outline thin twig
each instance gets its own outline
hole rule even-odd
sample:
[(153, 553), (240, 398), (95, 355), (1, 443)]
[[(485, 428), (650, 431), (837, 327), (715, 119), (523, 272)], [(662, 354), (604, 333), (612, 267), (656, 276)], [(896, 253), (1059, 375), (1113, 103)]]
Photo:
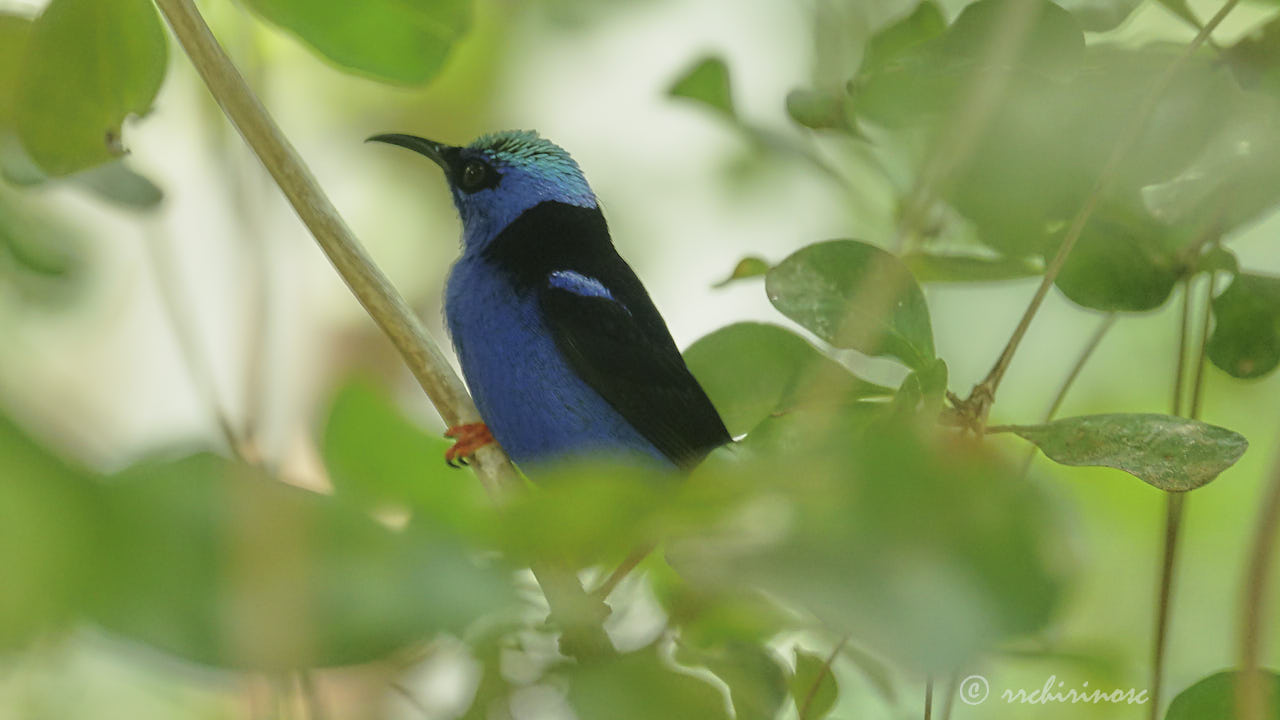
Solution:
[(215, 425), (231, 452), (240, 456), (242, 449), (242, 443), (234, 428), (228, 412), (218, 393), (214, 374), (192, 330), (193, 324), (189, 320), (191, 313), (184, 297), (174, 282), (176, 267), (167, 238), (159, 231), (149, 230), (144, 242), (161, 306), (197, 392), (212, 415)]
[(934, 680), (931, 674), (926, 677), (924, 708), (923, 720), (931, 720), (933, 699)]
[(1124, 159), (1140, 137), (1160, 98), (1182, 67), (1236, 5), (1240, 0), (1226, 0), (1222, 7), (1200, 31), (1188, 46), (1153, 84), (1114, 146), (1090, 193), (1073, 219), (1056, 253), (1047, 266), (1042, 281), (1009, 340), (986, 378), (975, 387), (960, 409), (973, 425), (980, 429), (985, 423), (999, 386), (1025, 334), (1096, 208), (1117, 179)]
[(950, 720), (954, 704), (955, 697), (957, 693), (960, 678), (958, 673), (953, 671), (949, 678), (947, 688), (945, 692), (940, 720)]
[[(1260, 512), (1248, 561), (1241, 614), (1239, 646), (1239, 665), (1241, 677), (1236, 689), (1236, 704), (1238, 717), (1242, 720), (1264, 720), (1267, 695), (1260, 664), (1263, 634), (1267, 629), (1263, 613), (1280, 532), (1280, 455), (1275, 460)], [(1269, 702), (1279, 702), (1280, 698), (1272, 697)]]
[(307, 720), (326, 720), (327, 714), (313, 677), (312, 671), (304, 669), (297, 673), (298, 690), (306, 710)]
[(1190, 418), (1199, 420), (1201, 408), (1202, 393), (1206, 364), (1207, 344), (1212, 322), (1212, 303), (1214, 296), (1216, 281), (1216, 273), (1209, 271), (1208, 276), (1208, 283), (1202, 315), (1201, 328), (1201, 340), (1194, 377), (1190, 410)]
[(848, 642), (851, 636), (846, 633), (827, 657), (810, 687), (808, 688), (798, 709), (798, 720), (806, 720), (811, 706), (824, 677), (831, 669), (835, 659)]
[(1171, 618), (1170, 603), (1176, 566), (1185, 497), (1184, 493), (1166, 492), (1166, 515), (1154, 643), (1152, 653), (1153, 661), (1150, 691), (1149, 719), (1158, 720), (1163, 686), (1163, 673), (1166, 653), (1168, 632)]
[[(155, 0), (178, 40), (219, 105), (262, 162), (355, 297), (392, 342), (445, 422), (450, 426), (482, 421), (464, 386), (410, 308), (359, 243), (291, 144), (252, 92), (213, 35), (191, 0)], [(561, 648), (582, 660), (612, 655), (615, 651), (602, 627), (609, 608), (587, 596), (573, 570), (534, 562), (532, 569), (549, 603), (552, 616), (563, 631)], [(471, 466), (495, 503), (522, 486), (520, 480), (503, 451), (494, 443), (481, 449)]]
[(623, 561), (598, 587), (590, 591), (590, 596), (604, 602), (616, 588), (654, 549), (654, 545), (647, 545), (632, 552)]
[(1171, 414), (1175, 416), (1182, 416), (1182, 411), (1186, 369), (1186, 357), (1189, 343), (1192, 291), (1192, 284), (1190, 278), (1183, 281), (1183, 296), (1181, 306), (1176, 362), (1171, 407)]

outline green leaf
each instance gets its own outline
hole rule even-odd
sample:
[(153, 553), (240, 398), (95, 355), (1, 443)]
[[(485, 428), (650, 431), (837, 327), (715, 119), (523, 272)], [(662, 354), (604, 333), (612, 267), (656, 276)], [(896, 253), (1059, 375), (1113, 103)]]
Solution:
[[(1173, 249), (1177, 243), (1169, 229), (1139, 211), (1103, 208), (1088, 222), (1054, 283), (1067, 298), (1084, 307), (1107, 312), (1143, 312), (1158, 308), (1167, 301), (1184, 270)], [(1046, 254), (1056, 253), (1061, 233)]]
[(667, 542), (666, 559), (693, 586), (710, 592), (761, 591), (784, 607), (811, 612), (833, 633), (850, 633), (886, 659), (920, 671), (954, 668), (1012, 636), (1036, 632), (1048, 622), (1063, 584), (1063, 536), (1049, 500), (991, 449), (933, 429), (933, 424), (896, 421), (881, 408), (873, 422), (851, 433), (832, 413), (821, 413), (791, 444), (775, 452), (738, 453), (737, 462), (702, 465), (689, 484), (720, 484), (743, 505), (735, 523), (718, 525), (714, 532), (687, 532)]
[(82, 171), (69, 177), (69, 181), (107, 201), (126, 208), (145, 211), (157, 209), (164, 200), (164, 192), (149, 179), (135, 171), (122, 161), (117, 161)]
[(14, 111), (17, 105), (17, 92), (27, 45), (30, 35), (32, 23), (28, 18), (0, 12), (0, 132), (11, 130), (14, 122)]
[[(1244, 675), (1238, 671), (1227, 671), (1211, 675), (1198, 681), (1177, 695), (1170, 704), (1164, 720), (1245, 720), (1237, 712), (1237, 685)], [(1280, 675), (1265, 670), (1261, 672), (1265, 706), (1257, 717), (1261, 720), (1280, 720)]]
[(1248, 441), (1238, 433), (1194, 420), (1158, 414), (1107, 414), (1065, 418), (1045, 425), (1027, 426), (1011, 426), (1009, 430), (1037, 445), (1051, 460), (1068, 466), (1102, 466), (1122, 470), (1158, 488), (1173, 492), (1189, 491), (1209, 483), (1239, 459), (1248, 447)]
[(904, 417), (921, 416), (935, 420), (943, 408), (948, 381), (948, 369), (946, 363), (939, 358), (908, 375), (900, 386), (891, 403), (892, 410), (897, 415)]
[(710, 647), (696, 647), (682, 644), (677, 646), (675, 658), (679, 663), (689, 666), (705, 666), (729, 687), (736, 720), (774, 720), (787, 697), (788, 689), (788, 673), (775, 653), (766, 646), (744, 642), (732, 642)]
[(1220, 126), (1201, 151), (1181, 172), (1166, 181), (1142, 188), (1142, 199), (1152, 215), (1168, 226), (1191, 228), (1193, 232), (1223, 232), (1256, 220), (1280, 203), (1280, 99), (1256, 93), (1240, 93), (1231, 102), (1223, 105)]
[(730, 117), (734, 117), (735, 113), (730, 84), (728, 67), (722, 58), (714, 57), (706, 57), (696, 62), (672, 84), (668, 92), (671, 97), (685, 98), (699, 102)]
[(739, 261), (730, 274), (723, 280), (713, 285), (714, 288), (724, 287), (738, 280), (764, 276), (772, 266), (766, 260), (753, 256), (748, 256)]
[(1229, 287), (1213, 300), (1215, 327), (1206, 347), (1207, 356), (1213, 364), (1234, 377), (1241, 378), (1257, 378), (1272, 372), (1280, 363), (1280, 278), (1243, 273), (1236, 276)]
[(787, 413), (798, 407), (829, 406), (869, 397), (886, 397), (893, 394), (893, 390), (858, 379), (845, 368), (828, 358), (801, 337), (781, 327), (759, 323), (738, 323), (718, 330), (695, 342), (685, 352), (686, 363), (714, 404), (732, 435), (740, 435), (749, 431), (770, 415)]
[(422, 84), (434, 78), (443, 68), (452, 50), (471, 27), (472, 0), (364, 0), (354, 3), (344, 0), (246, 0), (246, 4), (269, 21), (291, 32), (324, 57), (342, 69), (380, 81), (401, 84)]
[(107, 162), (123, 155), (122, 125), (127, 116), (147, 114), (160, 88), (167, 66), (166, 35), (149, 0), (53, 0), (34, 24), (28, 44), (18, 95), (16, 126), (23, 145), (39, 167), (50, 176), (62, 176)]
[(766, 278), (766, 291), (770, 300), (778, 310), (836, 347), (856, 349), (870, 356), (892, 355), (911, 367), (920, 368), (934, 357), (933, 339), (927, 303), (915, 279), (901, 261), (886, 251), (860, 241), (836, 240), (811, 245), (796, 252), (770, 271)]
[(859, 69), (859, 73), (881, 72), (892, 62), (903, 55), (908, 51), (943, 35), (947, 29), (947, 23), (939, 6), (931, 0), (927, 0), (919, 3), (912, 12), (900, 20), (879, 31), (869, 40)]
[(1089, 32), (1104, 32), (1114, 29), (1126, 20), (1140, 4), (1143, 0), (1054, 0), (1070, 12), (1079, 23), (1082, 29)]
[(101, 587), (95, 590), (93, 617), (110, 630), (197, 662), (240, 669), (277, 670), (370, 662), (443, 631), (458, 631), (481, 616), (508, 606), (513, 601), (505, 571), (476, 566), (452, 539), (411, 527), (396, 533), (340, 501), (280, 483), (251, 468), (206, 454), (169, 462), (150, 463), (126, 470), (106, 494), (98, 510), (104, 521), (104, 550), (113, 562), (101, 570)]
[(1013, 257), (999, 257), (936, 253), (927, 251), (911, 251), (902, 257), (903, 262), (920, 283), (994, 282), (1027, 278), (1043, 274), (1043, 267), (1038, 263), (1028, 259)]
[(33, 201), (17, 205), (0, 193), (0, 291), (11, 289), (20, 300), (55, 307), (62, 306), (76, 297), (85, 277), (82, 238), (57, 215)]
[(724, 700), (718, 690), (700, 678), (676, 672), (651, 649), (628, 654), (610, 662), (595, 663), (575, 668), (570, 679), (569, 700), (579, 720), (652, 720), (657, 717), (666, 720), (729, 720)]
[(332, 401), (320, 444), (322, 456), (337, 494), (353, 502), (372, 508), (391, 505), (407, 508), (437, 527), (448, 527), (460, 532), (473, 531), (490, 521), (482, 488), (469, 473), (459, 472), (445, 465), (444, 453), (452, 443), (442, 437), (429, 434), (402, 414), (385, 393), (362, 381), (352, 380), (340, 387)]
[(785, 103), (788, 114), (799, 125), (813, 129), (827, 129), (850, 130), (850, 125), (845, 113), (845, 95), (832, 92), (810, 89), (796, 89), (787, 94)]
[(790, 690), (800, 720), (821, 720), (831, 712), (838, 698), (839, 690), (837, 681), (825, 658), (796, 648), (795, 653), (796, 667), (795, 672), (790, 681)]
[(22, 647), (43, 633), (71, 622), (83, 599), (96, 590), (92, 572), (100, 565), (96, 556), (95, 529), (96, 496), (87, 474), (55, 456), (33, 440), (7, 418), (0, 415), (0, 576), (4, 581), (4, 592), (0, 592), (0, 652)]

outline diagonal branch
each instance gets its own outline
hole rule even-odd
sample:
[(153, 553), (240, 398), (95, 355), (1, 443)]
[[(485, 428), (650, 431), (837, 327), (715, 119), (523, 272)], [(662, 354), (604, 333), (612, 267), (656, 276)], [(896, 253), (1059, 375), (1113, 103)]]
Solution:
[[(353, 294), (397, 349), (438, 412), (449, 426), (482, 420), (467, 391), (409, 307), (359, 243), (297, 153), (220, 46), (191, 0), (155, 0), (181, 45), (221, 108), (266, 168)], [(603, 630), (602, 620), (609, 612), (602, 602), (590, 600), (572, 570), (538, 564), (532, 568), (547, 598), (553, 618), (563, 629), (562, 648), (581, 660), (609, 656), (614, 650)], [(522, 486), (520, 479), (502, 450), (491, 445), (481, 450), (472, 467), (495, 503)]]

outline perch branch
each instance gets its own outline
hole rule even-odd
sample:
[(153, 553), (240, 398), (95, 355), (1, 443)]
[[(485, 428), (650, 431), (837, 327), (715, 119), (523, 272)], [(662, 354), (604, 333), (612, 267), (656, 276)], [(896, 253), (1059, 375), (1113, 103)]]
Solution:
[[(354, 236), (298, 154), (244, 80), (210, 30), (191, 0), (154, 0), (217, 103), (271, 175), (357, 300), (392, 342), (440, 415), (449, 426), (482, 421), (468, 393), (410, 308)], [(547, 598), (552, 617), (563, 630), (562, 649), (581, 660), (608, 656), (614, 652), (601, 623), (609, 609), (586, 595), (575, 573), (567, 568), (536, 564), (532, 569)], [(521, 482), (502, 449), (492, 445), (481, 449), (472, 467), (495, 503), (521, 487)]]

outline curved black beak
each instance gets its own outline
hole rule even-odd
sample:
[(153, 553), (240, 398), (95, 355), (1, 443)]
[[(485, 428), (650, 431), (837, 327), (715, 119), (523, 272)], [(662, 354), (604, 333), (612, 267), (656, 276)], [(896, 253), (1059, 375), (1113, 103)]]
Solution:
[(444, 169), (448, 171), (448, 162), (445, 153), (449, 146), (419, 137), (405, 134), (380, 134), (368, 138), (365, 142), (380, 142), (399, 146), (421, 154), (429, 158)]

